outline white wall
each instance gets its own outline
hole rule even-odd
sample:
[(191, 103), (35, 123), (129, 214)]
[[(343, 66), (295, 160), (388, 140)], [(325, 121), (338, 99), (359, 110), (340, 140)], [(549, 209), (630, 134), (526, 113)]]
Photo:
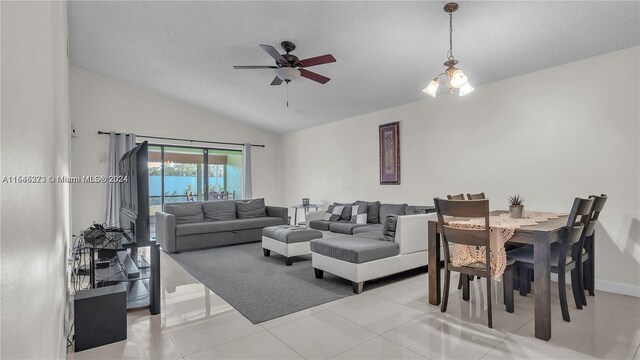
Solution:
[[(282, 136), (240, 124), (188, 105), (97, 74), (71, 65), (69, 76), (71, 121), (79, 136), (72, 138), (72, 175), (105, 175), (107, 165), (105, 161), (108, 149), (108, 136), (97, 134), (97, 130), (127, 132), (155, 136), (244, 143), (265, 144), (266, 148), (252, 147), (253, 197), (264, 197), (267, 205), (282, 205)], [(77, 232), (89, 226), (92, 221), (104, 222), (106, 184), (72, 184), (72, 224), (73, 231)], [(205, 144), (174, 143), (176, 144), (198, 146), (212, 146)], [(157, 139), (149, 142), (161, 143)]]
[[(465, 97), (442, 95), (434, 99), (425, 95), (426, 100), (287, 134), (283, 138), (285, 200), (287, 204), (299, 203), (304, 196), (313, 202), (352, 201), (359, 199), (432, 205), (434, 197), (463, 192), (486, 192), (494, 209), (506, 209), (508, 195), (519, 193), (526, 198), (525, 209), (568, 212), (574, 197), (605, 193), (609, 195), (597, 233), (597, 278), (599, 288), (640, 295), (640, 117), (639, 46), (477, 87), (475, 93)], [(378, 124), (400, 120), (401, 136), (401, 185), (379, 185), (378, 164)]]
[[(2, 2), (0, 6), (1, 18), (1, 172), (1, 176), (38, 175), (69, 175), (68, 61), (67, 56), (67, 7), (65, 2)], [(1, 184), (1, 317), (1, 359), (30, 358), (66, 358), (66, 344), (64, 327), (66, 296), (66, 253), (69, 237), (69, 186), (56, 184)]]

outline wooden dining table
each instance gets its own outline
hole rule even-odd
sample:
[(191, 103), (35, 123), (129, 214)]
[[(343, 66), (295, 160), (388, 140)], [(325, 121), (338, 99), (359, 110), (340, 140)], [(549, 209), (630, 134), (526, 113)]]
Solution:
[[(534, 272), (535, 326), (535, 337), (547, 341), (551, 338), (551, 290), (550, 267), (550, 245), (560, 240), (567, 221), (567, 216), (560, 217), (539, 223), (535, 225), (523, 226), (515, 230), (514, 236), (507, 241), (512, 243), (533, 245), (534, 253)], [(433, 305), (439, 305), (441, 301), (441, 242), (440, 238), (441, 230), (438, 220), (428, 220), (428, 253), (429, 303)], [(463, 218), (445, 217), (445, 224), (450, 221), (467, 220)], [(506, 211), (492, 211), (490, 215), (498, 215)]]

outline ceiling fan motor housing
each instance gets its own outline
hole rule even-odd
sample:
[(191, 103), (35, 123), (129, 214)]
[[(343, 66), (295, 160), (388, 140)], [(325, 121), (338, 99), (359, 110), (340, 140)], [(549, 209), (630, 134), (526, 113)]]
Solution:
[(276, 76), (282, 80), (288, 82), (297, 78), (300, 77), (301, 73), (299, 70), (291, 67), (282, 67), (275, 70)]

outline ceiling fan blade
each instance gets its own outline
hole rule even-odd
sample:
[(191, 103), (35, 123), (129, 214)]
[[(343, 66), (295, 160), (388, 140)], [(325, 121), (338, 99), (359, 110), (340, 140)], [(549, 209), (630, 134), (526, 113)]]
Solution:
[(275, 66), (233, 66), (234, 69), (276, 69), (279, 67)]
[(300, 63), (302, 63), (301, 67), (307, 67), (319, 65), (334, 62), (336, 62), (336, 59), (331, 54), (327, 54), (325, 55), (319, 56), (311, 58), (300, 60)]
[(280, 78), (276, 76), (273, 80), (270, 85), (279, 85), (284, 81), (280, 79)]
[(301, 76), (320, 83), (323, 84), (327, 83), (330, 79), (330, 78), (321, 75), (307, 70), (302, 68), (297, 70), (300, 70)]
[(273, 46), (261, 44), (259, 46), (265, 51), (272, 57), (276, 60), (277, 63), (282, 64), (287, 64), (287, 61)]

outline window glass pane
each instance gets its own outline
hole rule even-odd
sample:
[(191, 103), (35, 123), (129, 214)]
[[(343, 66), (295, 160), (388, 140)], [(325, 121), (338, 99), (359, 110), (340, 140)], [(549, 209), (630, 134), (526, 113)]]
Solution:
[(226, 199), (242, 199), (242, 176), (241, 172), (242, 164), (242, 151), (221, 150), (209, 149), (209, 200)]
[(164, 191), (165, 203), (195, 201), (200, 201), (204, 200), (204, 150), (196, 148), (170, 147), (164, 147)]
[(162, 169), (161, 165), (161, 147), (157, 146), (148, 146), (148, 160), (149, 182), (149, 215), (150, 217), (149, 222), (151, 230), (151, 234), (155, 234), (155, 213), (158, 211), (162, 211), (162, 182), (161, 173)]

